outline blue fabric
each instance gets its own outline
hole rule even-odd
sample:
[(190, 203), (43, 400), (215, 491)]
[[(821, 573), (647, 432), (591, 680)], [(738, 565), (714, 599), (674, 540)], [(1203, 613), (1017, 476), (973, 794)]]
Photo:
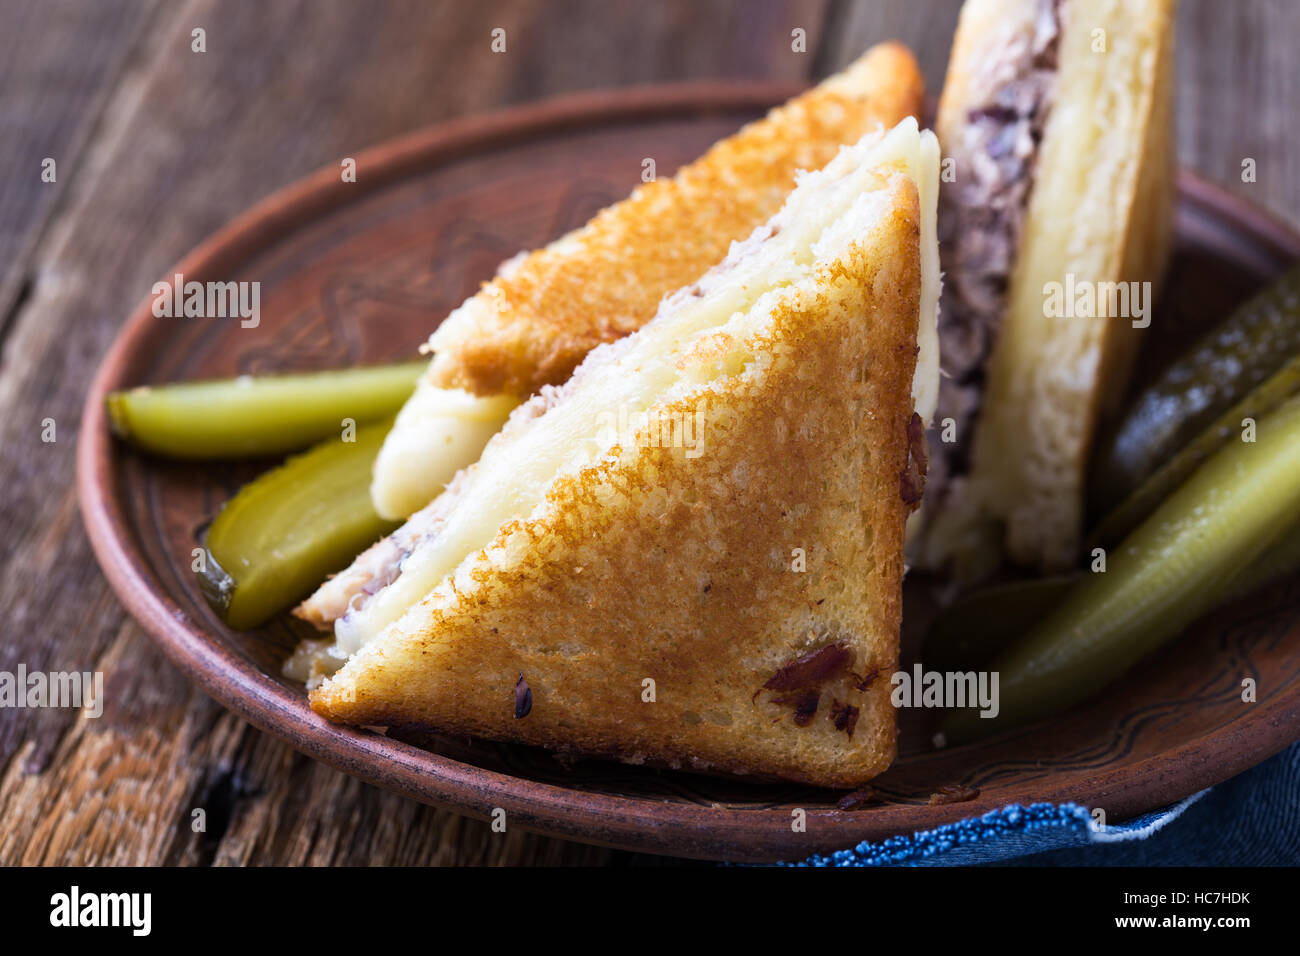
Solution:
[(1245, 773), (1166, 808), (1104, 828), (1096, 827), (1087, 808), (1074, 804), (1015, 805), (909, 836), (898, 836), (876, 843), (866, 842), (827, 856), (814, 856), (794, 866), (879, 866), (1014, 865), (1065, 866), (1108, 865), (1145, 866), (1170, 865), (1300, 865), (1300, 744), (1296, 745)]

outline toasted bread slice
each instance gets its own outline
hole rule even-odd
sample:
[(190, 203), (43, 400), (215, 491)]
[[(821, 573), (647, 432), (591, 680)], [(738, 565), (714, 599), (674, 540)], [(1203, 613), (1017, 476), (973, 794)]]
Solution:
[(933, 327), (938, 278), (933, 220), (938, 168), (938, 142), (909, 119), (886, 136), (873, 135), (802, 180), (782, 211), (701, 280), (666, 300), (657, 317), (638, 332), (594, 351), (561, 389), (547, 388), (519, 409), (441, 509), (435, 529), (409, 553), (398, 576), (336, 624), (342, 668), (311, 690), (312, 707), (332, 720), (364, 725), (430, 727), (635, 762), (790, 779), (826, 786), (856, 786), (886, 768), (895, 754), (895, 719), (887, 676), (897, 664), (904, 524), (914, 498), (909, 480), (916, 401), (932, 401), (938, 372), (918, 384), (918, 331)]
[(931, 520), (917, 563), (934, 566), (953, 560), (965, 565), (964, 577), (978, 577), (1002, 558), (1048, 571), (1072, 566), (1078, 559), (1087, 459), (1098, 420), (1122, 395), (1144, 319), (1131, 306), (1121, 314), (1054, 314), (1050, 289), (1088, 286), (1099, 292), (1136, 282), (1148, 310), (1171, 251), (1173, 194), (1171, 115), (1174, 0), (968, 0), (963, 9), (936, 127), (945, 151), (955, 158), (955, 178), (940, 201), (946, 283), (941, 333), (947, 375), (937, 419), (951, 422), (956, 441), (936, 443), (935, 495), (926, 501)]
[(846, 70), (713, 146), (705, 155), (670, 178), (642, 185), (627, 199), (601, 212), (587, 225), (512, 265), (446, 319), (428, 341), (435, 356), (429, 372), (433, 384), (483, 395), (511, 394), (526, 398), (546, 384), (561, 384), (592, 348), (632, 332), (654, 316), (662, 296), (692, 282), (725, 256), (731, 243), (744, 238), (778, 210), (793, 187), (795, 171), (820, 169), (846, 144), (879, 127), (890, 128), (922, 108), (923, 81), (911, 52), (896, 43), (876, 46)]
[(514, 405), (547, 384), (561, 384), (592, 347), (632, 332), (654, 316), (661, 297), (697, 279), (726, 255), (728, 248), (776, 213), (793, 186), (795, 171), (821, 169), (840, 149), (874, 128), (891, 128), (905, 117), (920, 115), (924, 82), (911, 52), (896, 43), (876, 46), (843, 71), (720, 142), (673, 177), (642, 185), (627, 199), (608, 208), (583, 227), (530, 254), (512, 260), (436, 329), (427, 346), (435, 353), (428, 374), (390, 432), (375, 466), (372, 498), (380, 515), (403, 519), (431, 501), (458, 469), (473, 462)]

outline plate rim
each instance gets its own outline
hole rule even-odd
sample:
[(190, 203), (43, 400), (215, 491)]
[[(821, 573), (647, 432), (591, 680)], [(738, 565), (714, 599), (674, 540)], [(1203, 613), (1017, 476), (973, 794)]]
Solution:
[[(153, 584), (115, 493), (114, 464), (122, 449), (109, 432), (102, 398), (125, 383), (124, 376), (153, 317), (150, 298), (144, 298), (118, 330), (91, 383), (83, 406), (77, 445), (76, 486), (82, 518), (98, 564), (124, 608), (182, 672), (212, 698), (264, 732), (280, 737), (302, 753), (362, 780), (415, 800), (484, 820), (503, 808), (512, 826), (580, 842), (674, 856), (754, 862), (793, 859), (950, 822), (998, 808), (1005, 801), (983, 799), (937, 807), (897, 804), (856, 812), (810, 809), (809, 832), (794, 836), (786, 809), (736, 809), (580, 790), (479, 767), (381, 735), (332, 724), (247, 659), (208, 634)], [(385, 141), (357, 153), (358, 180), (340, 194), (335, 166), (327, 166), (268, 195), (201, 242), (165, 274), (207, 275), (255, 255), (307, 221), (463, 153), (576, 127), (713, 112), (764, 111), (807, 88), (807, 84), (778, 81), (701, 81), (581, 92), (450, 120)], [(1081, 802), (1103, 792), (1116, 820), (1177, 801), (1253, 766), (1300, 737), (1300, 687), (1265, 709), (1253, 709), (1223, 729), (1131, 765), (1098, 773), (1084, 798), (1082, 783), (1051, 790), (1052, 802)], [(1178, 194), (1289, 256), (1300, 260), (1300, 235), (1282, 220), (1185, 169), (1177, 170)], [(1176, 763), (1179, 773), (1153, 773), (1157, 761), (1164, 768)]]

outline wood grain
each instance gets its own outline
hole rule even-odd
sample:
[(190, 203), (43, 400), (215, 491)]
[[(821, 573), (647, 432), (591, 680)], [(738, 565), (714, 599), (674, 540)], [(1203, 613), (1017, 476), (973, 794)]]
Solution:
[[(0, 379), (2, 463), (0, 608), (5, 610), (0, 670), (104, 670), (110, 707), (99, 721), (56, 710), (0, 710), (0, 861), (31, 863), (446, 863), (609, 862), (611, 853), (514, 832), (496, 836), (486, 826), (374, 790), (297, 754), (231, 716), (194, 689), (161, 658), (109, 593), (84, 540), (71, 487), (77, 415), (87, 380), (123, 318), (166, 268), (211, 231), (268, 192), (372, 143), (447, 117), (575, 88), (713, 75), (803, 76), (812, 59), (789, 52), (790, 20), (817, 27), (820, 4), (656, 4), (643, 20), (631, 20), (613, 3), (278, 2), (273, 5), (195, 1), (152, 10), (138, 43), (122, 34), (116, 54), (131, 61), (105, 98), (95, 130), (76, 165), (61, 168), (59, 207), (27, 257), (32, 286), (11, 322)], [(58, 64), (82, 54), (41, 40), (54, 22), (9, 5), (0, 7), (0, 22), (23, 25), (14, 48), (39, 47)], [(13, 110), (34, 110), (48, 90), (35, 80)], [(6, 181), (26, 172), (24, 158), (4, 154)], [(507, 29), (507, 53), (490, 51), (490, 30)], [(191, 51), (191, 30), (206, 29), (206, 53)], [(56, 420), (56, 442), (41, 443), (41, 421)], [(207, 832), (192, 831), (194, 809), (206, 810)], [(36, 218), (42, 197), (23, 194)], [(80, 43), (89, 52), (111, 31)], [(70, 104), (66, 127), (79, 121)]]
[(962, 0), (930, 0), (926, 2), (866, 3), (841, 0), (832, 10), (825, 45), (821, 52), (820, 71), (826, 73), (842, 68), (870, 44), (890, 40), (902, 41), (912, 49), (921, 67), (929, 92), (936, 97), (942, 86), (953, 35)]
[[(262, 195), (366, 145), (444, 118), (579, 88), (719, 76), (802, 78), (841, 66), (870, 42), (891, 36), (913, 45), (937, 91), (955, 14), (955, 0), (910, 0), (906, 3), (796, 2), (620, 4), (603, 2), (380, 2), (282, 0), (266, 4), (195, 0), (163, 5), (124, 0), (0, 0), (0, 282), (0, 448), (0, 621), (0, 669), (105, 670), (114, 704), (98, 722), (57, 711), (0, 710), (0, 863), (627, 863), (629, 856), (520, 834), (493, 835), (485, 826), (382, 793), (308, 760), (231, 716), (185, 682), (120, 610), (89, 554), (72, 492), (74, 438), (84, 386), (123, 318), (159, 274), (207, 234)], [(1290, 152), (1300, 84), (1293, 39), (1300, 33), (1300, 5), (1286, 0), (1184, 0), (1180, 21), (1179, 147), (1184, 162), (1293, 222), (1300, 221), (1300, 187)], [(59, 155), (59, 182), (53, 190), (38, 183), (39, 157)], [(788, 37), (795, 26), (808, 30), (809, 53), (793, 54)], [(1240, 183), (1242, 157), (1258, 160), (1258, 182)], [(507, 29), (507, 53), (490, 52), (490, 30)], [(207, 30), (207, 53), (191, 52), (190, 31)], [(57, 422), (57, 442), (41, 443), (41, 421)], [(191, 830), (194, 809), (207, 811), (207, 832)]]
[[(1291, 0), (1238, 0), (1232, 3), (1217, 3), (1212, 0), (1184, 0), (1180, 14), (1178, 35), (1177, 140), (1180, 161), (1233, 192), (1292, 224), (1300, 223), (1300, 176), (1296, 176), (1296, 137), (1300, 115), (1300, 68), (1295, 53), (1300, 30), (1300, 5)], [(1248, 158), (1256, 160), (1256, 182), (1243, 182), (1242, 161)]]
[[(1300, 107), (1300, 67), (1294, 54), (1300, 23), (1300, 5), (1291, 0), (1179, 0), (1177, 122), (1179, 162), (1293, 224), (1300, 222), (1300, 177), (1294, 176), (1294, 139)], [(827, 43), (818, 62), (823, 73), (840, 68), (871, 43), (886, 39), (898, 39), (914, 49), (932, 96), (941, 90), (961, 0), (913, 0), (897, 3), (861, 3), (839, 0), (828, 13)], [(1241, 161), (1248, 157), (1257, 160), (1257, 182), (1243, 183)]]
[[(152, 20), (156, 6), (153, 1), (111, 0), (92, 4), (79, 0), (19, 0), (4, 9), (4, 29), (0, 34), (0, 167), (4, 174), (0, 181), (0, 342), (19, 303), (30, 289), (30, 258), (69, 181), (78, 175), (79, 162), (101, 116), (109, 94), (127, 66), (142, 28)], [(46, 159), (54, 160), (54, 182), (41, 179)], [(40, 44), (30, 42), (37, 31), (48, 39)]]

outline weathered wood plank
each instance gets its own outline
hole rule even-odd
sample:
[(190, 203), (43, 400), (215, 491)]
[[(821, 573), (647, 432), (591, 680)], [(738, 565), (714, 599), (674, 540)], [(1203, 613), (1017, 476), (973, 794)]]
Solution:
[(932, 0), (886, 3), (838, 0), (831, 18), (832, 26), (827, 29), (827, 44), (819, 58), (821, 72), (828, 73), (845, 65), (874, 43), (890, 40), (903, 42), (913, 50), (921, 67), (929, 94), (938, 95), (944, 77), (961, 0)]
[[(1295, 139), (1300, 113), (1300, 66), (1296, 58), (1297, 39), (1300, 35), (1300, 5), (1290, 0), (1240, 0), (1231, 4), (1208, 0), (1183, 0), (1180, 8), (1178, 38), (1177, 134), (1180, 162), (1294, 225), (1300, 225), (1300, 176), (1296, 176)], [(1255, 159), (1255, 182), (1243, 182), (1243, 159)]]
[[(247, 726), (188, 685), (123, 613), (97, 570), (80, 527), (72, 486), (75, 431), (86, 382), (124, 316), (171, 263), (219, 225), (271, 190), (374, 142), (449, 116), (581, 87), (721, 76), (803, 77), (811, 71), (813, 55), (790, 51), (790, 29), (802, 25), (814, 39), (820, 26), (821, 0), (733, 5), (677, 2), (636, 7), (598, 2), (484, 4), (321, 0), (256, 4), (194, 0), (165, 7), (133, 52), (131, 68), (105, 101), (102, 119), (82, 160), (60, 176), (65, 200), (30, 257), (33, 286), (13, 321), (0, 372), (1, 487), (0, 608), (5, 609), (0, 670), (99, 670), (105, 673), (105, 715), (93, 721), (70, 711), (0, 710), (0, 863), (575, 863), (609, 861), (612, 853), (514, 832), (495, 836), (485, 825), (396, 798), (321, 766)], [(38, 46), (47, 23), (37, 16), (12, 43)], [(490, 30), (507, 29), (507, 53), (490, 51)], [(55, 419), (57, 441), (41, 442), (41, 421)], [(191, 30), (206, 30), (206, 53), (191, 50)], [(196, 808), (206, 813), (206, 833), (191, 827)]]
[[(1178, 20), (1177, 126), (1179, 161), (1254, 203), (1294, 223), (1300, 222), (1300, 183), (1290, 151), (1300, 107), (1300, 71), (1295, 60), (1295, 39), (1300, 33), (1300, 6), (1291, 0), (1239, 0), (1230, 4), (1213, 0), (1180, 0)], [(825, 73), (842, 66), (870, 43), (894, 37), (913, 48), (922, 66), (930, 95), (937, 96), (942, 87), (953, 32), (961, 4), (960, 0), (920, 0), (902, 3), (836, 3), (828, 29), (828, 43), (818, 67)], [(1253, 183), (1242, 182), (1242, 160), (1255, 158), (1258, 179)]]
[[(0, 341), (28, 284), (28, 260), (79, 161), (110, 91), (126, 65), (142, 28), (156, 16), (156, 0), (105, 0), (93, 4), (74, 0), (15, 0), (4, 5), (0, 45), (0, 169), (5, 172), (0, 182)], [(46, 160), (53, 160), (52, 183), (44, 180)], [(31, 42), (38, 33), (43, 42)]]

